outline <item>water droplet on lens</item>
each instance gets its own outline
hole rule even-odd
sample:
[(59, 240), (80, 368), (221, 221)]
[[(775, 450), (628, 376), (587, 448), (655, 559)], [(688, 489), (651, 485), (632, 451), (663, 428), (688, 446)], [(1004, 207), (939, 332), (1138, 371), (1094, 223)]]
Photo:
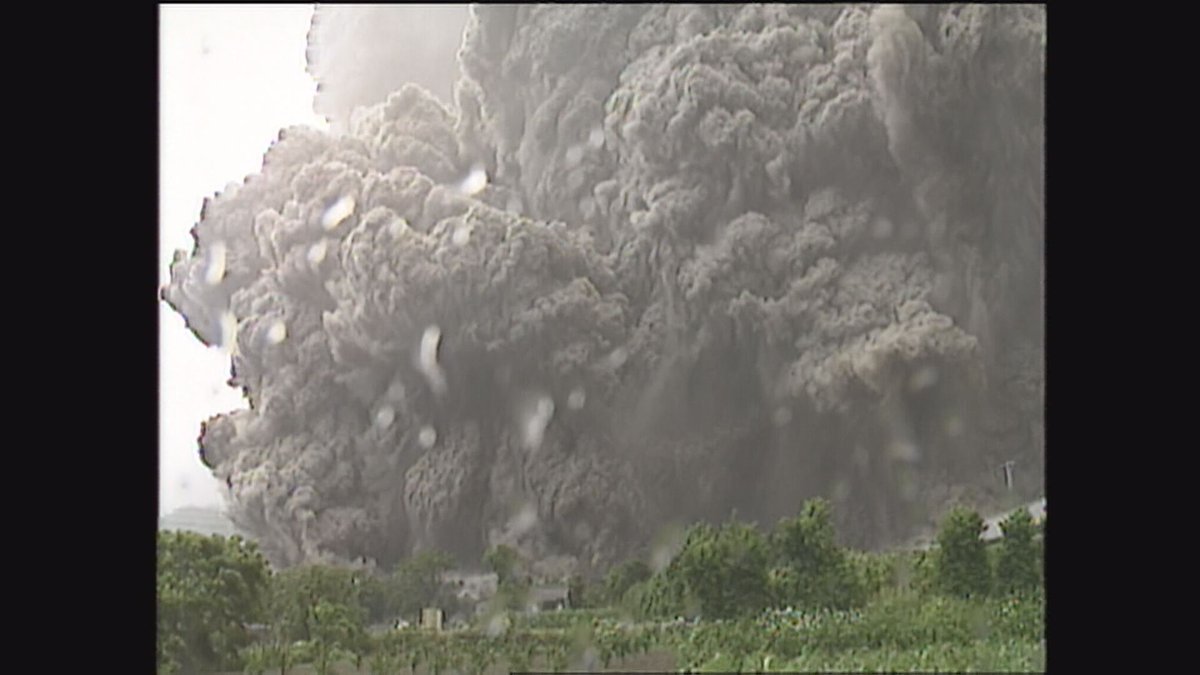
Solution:
[(395, 218), (389, 223), (388, 230), (390, 235), (394, 238), (399, 238), (410, 228), (405, 218)]
[(577, 387), (571, 391), (568, 397), (568, 407), (572, 410), (579, 410), (583, 408), (586, 402), (586, 395), (582, 387)]
[(936, 384), (938, 380), (938, 370), (932, 366), (924, 366), (916, 371), (911, 377), (909, 385), (912, 392), (917, 392), (928, 388)]
[(618, 369), (624, 365), (628, 357), (627, 349), (621, 348), (617, 348), (609, 355), (608, 360), (610, 367), (614, 369)]
[(430, 325), (425, 330), (422, 337), (421, 346), (421, 361), (425, 364), (431, 364), (436, 363), (437, 355), (437, 351), (441, 338), (440, 328), (436, 325)]
[(218, 285), (223, 279), (226, 272), (226, 248), (224, 242), (218, 241), (212, 243), (209, 249), (208, 256), (208, 263), (205, 272), (205, 280), (210, 285)]
[(349, 195), (345, 195), (340, 198), (326, 210), (322, 216), (321, 221), (322, 226), (327, 230), (332, 230), (336, 228), (347, 218), (353, 213), (356, 205), (354, 197)]
[(221, 327), (221, 348), (228, 353), (232, 354), (236, 352), (236, 342), (238, 327), (238, 323), (236, 318), (231, 312), (227, 311), (221, 315), (220, 323)]
[(554, 410), (553, 400), (547, 396), (542, 396), (538, 400), (525, 421), (524, 428), (524, 438), (527, 449), (536, 450), (541, 446), (546, 429), (553, 416)]
[(426, 378), (435, 394), (440, 396), (446, 393), (447, 385), (445, 374), (438, 362), (438, 352), (441, 341), (441, 335), (440, 328), (436, 325), (429, 325), (423, 333), (417, 358), (417, 364), (418, 368)]
[(518, 537), (532, 530), (536, 525), (538, 521), (537, 509), (533, 503), (527, 503), (509, 520), (509, 527), (510, 531), (513, 535)]
[(964, 427), (962, 420), (957, 416), (951, 416), (946, 420), (945, 427), (946, 435), (950, 437), (957, 437), (963, 433)]
[(322, 239), (311, 246), (307, 253), (307, 259), (311, 264), (316, 265), (320, 264), (324, 260), (327, 250), (326, 240)]
[(282, 321), (276, 321), (270, 327), (267, 334), (267, 340), (272, 344), (280, 344), (286, 337), (287, 333), (286, 324)]
[(777, 427), (783, 427), (788, 425), (792, 419), (792, 414), (790, 409), (781, 405), (775, 411), (772, 416), (772, 422)]
[(395, 413), (392, 407), (385, 405), (377, 411), (375, 420), (380, 429), (386, 429), (390, 427), (394, 420)]
[(844, 480), (840, 480), (835, 483), (832, 493), (833, 501), (838, 502), (843, 501), (849, 497), (850, 488), (848, 483)]
[(437, 432), (432, 426), (426, 425), (419, 431), (418, 440), (422, 447), (429, 449), (433, 447), (437, 440)]
[(473, 196), (483, 190), (488, 185), (488, 177), (485, 169), (482, 165), (478, 165), (473, 166), (468, 174), (458, 186), (458, 191), (463, 194), (469, 196)]
[(565, 154), (565, 159), (566, 165), (570, 168), (576, 167), (581, 162), (583, 155), (583, 151), (581, 147), (576, 145), (569, 148)]

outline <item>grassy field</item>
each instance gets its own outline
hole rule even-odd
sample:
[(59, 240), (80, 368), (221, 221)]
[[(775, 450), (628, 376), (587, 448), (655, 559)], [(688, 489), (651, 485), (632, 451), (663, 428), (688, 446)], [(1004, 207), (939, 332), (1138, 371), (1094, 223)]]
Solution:
[[(1045, 671), (1044, 604), (1041, 595), (973, 600), (920, 596), (910, 593), (887, 594), (860, 610), (809, 613), (771, 612), (750, 620), (688, 624), (644, 624), (619, 631), (651, 630), (656, 635), (648, 651), (610, 661), (606, 668), (598, 657), (603, 645), (599, 631), (577, 643), (574, 656), (566, 661), (567, 671), (610, 672), (786, 672), (815, 671), (870, 672), (893, 671), (1032, 672)], [(440, 674), (422, 665), (414, 671), (406, 667), (392, 672), (408, 675), (475, 674), (464, 668), (444, 668)], [(564, 634), (590, 624), (595, 620), (584, 614), (578, 616), (580, 625), (572, 629), (532, 629), (541, 633)], [(485, 675), (500, 675), (510, 672), (502, 657), (484, 671)], [(371, 673), (365, 662), (361, 671), (344, 662), (335, 672), (342, 675)], [(555, 669), (545, 660), (537, 657), (526, 670), (548, 672)], [(462, 634), (429, 635), (429, 640), (464, 639)], [(307, 675), (316, 671), (307, 666), (288, 670), (298, 675)], [(580, 656), (587, 649), (589, 658)]]
[[(792, 660), (768, 659), (758, 664), (742, 663), (742, 672), (882, 672), (913, 671), (918, 672), (941, 671), (966, 672), (1045, 672), (1045, 643), (1022, 641), (981, 641), (970, 645), (941, 644), (918, 648), (898, 649), (889, 648), (853, 649), (838, 653), (815, 652)], [(660, 649), (649, 653), (614, 661), (606, 669), (598, 664), (586, 667), (581, 662), (569, 669), (576, 672), (673, 672), (679, 670), (675, 652)], [(732, 659), (718, 657), (695, 672), (735, 672), (737, 668)], [(336, 675), (367, 675), (372, 672), (367, 666), (358, 671), (350, 663), (342, 663), (335, 670)], [(506, 664), (497, 664), (485, 671), (484, 675), (507, 675), (511, 672)], [(424, 666), (414, 671), (404, 666), (396, 675), (433, 675), (432, 671)], [(315, 669), (306, 665), (288, 669), (290, 675), (315, 675)], [(550, 670), (545, 664), (537, 664), (529, 670)], [(220, 675), (242, 675), (235, 671)]]
[[(678, 669), (676, 656), (673, 651), (659, 649), (648, 653), (613, 661), (607, 669), (597, 664), (588, 668), (582, 662), (574, 665), (568, 670), (578, 672), (672, 672)], [(357, 671), (351, 663), (340, 663), (333, 672), (337, 675), (371, 675), (372, 671), (365, 665)], [(434, 675), (431, 669), (421, 665), (415, 671), (407, 666), (395, 671), (395, 675)], [(511, 672), (507, 664), (498, 663), (484, 671), (483, 675), (507, 675)], [(288, 669), (288, 675), (315, 675), (316, 671), (312, 666), (304, 665)], [(536, 661), (529, 671), (547, 672), (551, 669), (545, 662)], [(217, 675), (243, 675), (238, 671), (231, 671)], [(268, 673), (278, 673), (277, 669)], [(451, 675), (444, 672), (439, 675)]]

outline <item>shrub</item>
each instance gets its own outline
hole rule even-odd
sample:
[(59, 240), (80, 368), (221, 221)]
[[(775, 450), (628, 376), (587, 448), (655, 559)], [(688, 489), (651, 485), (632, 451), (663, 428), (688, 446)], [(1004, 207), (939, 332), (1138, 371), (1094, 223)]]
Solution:
[(1002, 592), (1017, 592), (1032, 589), (1040, 584), (1039, 573), (1040, 558), (1035, 541), (1036, 527), (1028, 510), (1020, 509), (1008, 517), (1001, 525), (1004, 535), (999, 548), (996, 573), (997, 585)]
[(689, 614), (687, 603), (687, 588), (678, 571), (676, 562), (672, 561), (670, 565), (646, 582), (634, 586), (626, 594), (632, 600), (640, 599), (636, 616), (645, 619), (669, 619)]
[(829, 503), (823, 499), (807, 501), (798, 517), (781, 520), (771, 537), (771, 549), (777, 566), (773, 571), (771, 583), (774, 605), (814, 609), (821, 608), (847, 608), (860, 605), (865, 601), (866, 587), (845, 551), (836, 544)]
[(261, 620), (270, 577), (269, 567), (255, 544), (238, 537), (205, 536), (188, 532), (159, 532), (157, 536), (158, 567), (157, 572), (158, 635), (157, 646), (159, 666), (164, 672), (175, 670), (189, 671), (240, 668), (244, 648), (250, 644), (244, 625)]
[(767, 570), (770, 557), (770, 549), (762, 534), (752, 525), (731, 521), (718, 529), (703, 525), (694, 528), (669, 570), (671, 574), (677, 575), (686, 589), (687, 597), (694, 600), (701, 615), (707, 619), (730, 618), (752, 614), (766, 608), (770, 601)]
[(607, 603), (616, 604), (622, 600), (630, 588), (636, 584), (646, 581), (653, 575), (647, 564), (641, 560), (633, 559), (625, 562), (611, 569), (606, 577), (605, 588)]
[(846, 559), (856, 578), (864, 599), (876, 598), (887, 591), (896, 590), (908, 585), (911, 575), (911, 562), (905, 558), (907, 554), (891, 553), (875, 553), (855, 551), (847, 551)]
[(985, 542), (980, 538), (985, 528), (979, 513), (959, 507), (951, 511), (944, 520), (938, 535), (939, 549), (937, 553), (936, 573), (937, 587), (941, 592), (962, 597), (980, 596), (989, 593), (992, 585), (992, 576)]

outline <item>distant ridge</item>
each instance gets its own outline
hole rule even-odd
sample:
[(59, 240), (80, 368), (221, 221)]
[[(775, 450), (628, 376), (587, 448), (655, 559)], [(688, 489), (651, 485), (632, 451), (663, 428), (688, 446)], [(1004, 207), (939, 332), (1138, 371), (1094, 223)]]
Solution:
[(158, 529), (162, 531), (186, 531), (198, 533), (208, 536), (212, 535), (231, 536), (237, 534), (241, 534), (220, 508), (212, 507), (185, 506), (160, 517)]

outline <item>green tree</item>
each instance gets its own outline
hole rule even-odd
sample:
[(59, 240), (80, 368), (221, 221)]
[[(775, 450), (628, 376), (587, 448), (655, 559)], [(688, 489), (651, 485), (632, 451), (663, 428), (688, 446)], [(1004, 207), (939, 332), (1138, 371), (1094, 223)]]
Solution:
[(490, 548), (485, 554), (483, 560), (486, 565), (497, 575), (499, 584), (505, 584), (515, 581), (519, 573), (519, 568), (521, 561), (520, 555), (513, 549), (505, 544)]
[(286, 675), (290, 668), (306, 661), (309, 652), (307, 643), (298, 642), (289, 637), (286, 623), (273, 618), (278, 616), (275, 609), (279, 606), (273, 581), (271, 595), (268, 605), (272, 618), (268, 639), (255, 645), (247, 651), (248, 665), (259, 667), (277, 669), (280, 675)]
[(241, 653), (251, 641), (246, 626), (262, 619), (270, 571), (256, 544), (238, 537), (205, 536), (188, 532), (159, 532), (157, 539), (158, 658), (161, 671), (189, 672), (241, 668)]
[(687, 588), (678, 569), (677, 561), (673, 560), (668, 567), (652, 577), (649, 581), (636, 585), (629, 590), (626, 597), (632, 602), (640, 599), (638, 617), (649, 619), (666, 619), (678, 617), (688, 614)]
[(497, 660), (500, 650), (500, 640), (483, 636), (470, 636), (460, 640), (460, 649), (464, 656), (465, 665), (469, 675), (483, 675)]
[(509, 672), (529, 672), (538, 648), (538, 643), (534, 635), (528, 632), (514, 632), (506, 635), (501, 642), (501, 651), (503, 659)]
[(386, 576), (375, 574), (364, 574), (359, 577), (359, 596), (361, 604), (366, 613), (368, 623), (378, 623), (391, 619), (395, 613), (391, 607), (390, 588), (390, 579)]
[(272, 654), (269, 646), (264, 644), (253, 644), (242, 650), (243, 672), (247, 675), (263, 675), (273, 664)]
[(418, 668), (423, 664), (427, 664), (430, 659), (431, 649), (428, 635), (416, 632), (413, 628), (392, 634), (392, 639), (397, 646), (397, 651), (402, 657), (403, 662), (407, 664), (411, 673), (415, 674)]
[(272, 585), (271, 604), (275, 642), (279, 655), (286, 661), (296, 662), (295, 655), (288, 656), (293, 641), (301, 641), (311, 650), (315, 668), (320, 672), (327, 672), (333, 661), (342, 656), (359, 656), (364, 636), (366, 617), (360, 598), (362, 573), (345, 569), (320, 565), (310, 565), (290, 569), (275, 575)]
[(530, 586), (525, 580), (518, 578), (499, 584), (496, 593), (491, 602), (492, 610), (499, 611), (505, 610), (512, 611), (523, 611), (527, 608), (530, 592)]
[(525, 609), (530, 591), (530, 581), (522, 576), (524, 561), (516, 550), (506, 545), (499, 545), (488, 549), (482, 560), (497, 576), (497, 592), (491, 603), (494, 609), (518, 611)]
[(388, 586), (388, 604), (392, 612), (414, 621), (419, 617), (421, 609), (435, 605), (449, 610), (451, 595), (446, 588), (443, 581), (444, 574), (454, 567), (454, 558), (448, 554), (440, 551), (423, 551), (399, 563), (391, 576)]
[(318, 675), (328, 675), (334, 663), (343, 658), (350, 658), (356, 660), (356, 666), (360, 665), (365, 632), (362, 625), (362, 613), (357, 607), (320, 599), (313, 608), (310, 641), (313, 651), (313, 665)]
[(428, 642), (427, 661), (428, 670), (433, 675), (440, 675), (448, 670), (455, 669), (464, 659), (464, 655), (458, 650), (452, 648), (449, 641), (444, 634), (431, 634)]
[(1045, 544), (1045, 537), (1046, 517), (1044, 513), (1036, 522), (1036, 533), (1034, 540), (1036, 567), (1039, 579), (1039, 585), (1044, 584), (1044, 566)]
[(938, 547), (936, 569), (937, 586), (943, 593), (965, 597), (986, 595), (992, 587), (991, 569), (988, 560), (986, 545), (981, 536), (985, 528), (983, 520), (977, 512), (957, 506), (946, 516), (938, 533)]
[(996, 574), (998, 588), (1003, 592), (1017, 592), (1031, 589), (1039, 585), (1040, 576), (1038, 569), (1040, 561), (1035, 540), (1036, 528), (1032, 517), (1026, 509), (1019, 509), (1000, 524), (1003, 534), (998, 557)]
[(836, 544), (829, 502), (821, 498), (807, 501), (796, 517), (780, 521), (771, 536), (771, 546), (776, 567), (773, 571), (771, 587), (775, 605), (810, 609), (825, 608), (843, 609), (862, 604), (865, 600), (865, 587), (844, 550)]
[(580, 609), (591, 607), (594, 594), (583, 576), (576, 574), (569, 579), (568, 588), (568, 604), (571, 609)]
[(694, 526), (690, 531), (682, 549), (668, 569), (680, 579), (686, 589), (686, 596), (695, 602), (701, 615), (708, 619), (722, 619), (748, 615), (762, 610), (769, 604), (768, 569), (770, 549), (763, 535), (751, 525), (734, 521), (717, 528), (704, 524)]
[(399, 641), (395, 639), (395, 633), (388, 633), (375, 640), (374, 648), (369, 663), (370, 672), (374, 675), (397, 675), (402, 671), (403, 661)]
[(620, 603), (630, 588), (637, 584), (648, 580), (653, 575), (650, 568), (644, 561), (633, 559), (620, 564), (611, 569), (606, 577), (605, 584), (605, 591), (609, 605), (616, 605)]
[(905, 553), (885, 553), (854, 551), (846, 551), (846, 560), (857, 576), (860, 588), (863, 592), (862, 599), (866, 600), (877, 597), (887, 591), (909, 585), (911, 578), (911, 564), (906, 558), (910, 555)]

